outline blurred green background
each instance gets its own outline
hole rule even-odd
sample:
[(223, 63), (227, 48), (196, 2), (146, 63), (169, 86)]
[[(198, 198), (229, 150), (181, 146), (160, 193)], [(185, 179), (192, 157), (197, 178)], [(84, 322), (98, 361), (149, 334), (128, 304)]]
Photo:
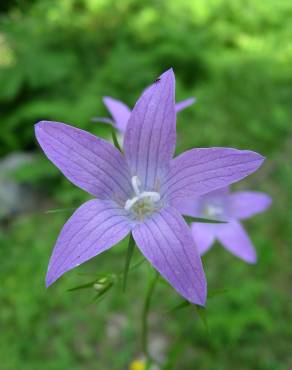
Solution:
[(46, 214), (47, 209), (78, 207), (88, 196), (68, 182), (42, 154), (34, 139), (33, 124), (42, 119), (66, 122), (106, 137), (110, 134), (106, 125), (91, 122), (91, 117), (107, 115), (101, 99), (104, 94), (121, 99), (132, 106), (142, 90), (167, 68), (174, 67), (177, 79), (177, 101), (193, 95), (197, 97), (198, 103), (183, 112), (178, 117), (178, 151), (197, 146), (227, 146), (258, 151), (267, 157), (266, 163), (258, 172), (239, 184), (235, 188), (267, 191), (274, 199), (272, 209), (245, 222), (258, 253), (258, 265), (250, 266), (232, 256), (217, 244), (203, 259), (210, 290), (226, 289), (225, 293), (208, 300), (207, 308), (210, 336), (193, 308), (189, 308), (166, 316), (165, 311), (180, 302), (178, 295), (170, 288), (160, 285), (154, 297), (150, 316), (151, 346), (166, 360), (164, 369), (187, 370), (199, 369), (224, 370), (228, 369), (287, 370), (292, 368), (291, 244), (292, 240), (292, 216), (291, 212), (292, 178), (291, 156), (292, 140), (292, 1), (224, 0), (160, 0), (153, 1), (123, 0), (2, 0), (0, 6), (0, 304), (0, 370), (129, 369), (130, 363), (141, 356), (140, 336), (140, 317), (149, 271), (147, 263), (130, 275), (127, 293), (122, 295), (120, 286), (114, 287), (102, 302), (92, 305), (93, 289), (69, 293), (68, 288), (93, 278), (79, 273), (117, 272), (123, 268), (125, 248), (122, 244), (68, 274), (47, 291), (44, 286), (44, 278), (49, 257), (56, 238), (64, 222), (73, 210)]

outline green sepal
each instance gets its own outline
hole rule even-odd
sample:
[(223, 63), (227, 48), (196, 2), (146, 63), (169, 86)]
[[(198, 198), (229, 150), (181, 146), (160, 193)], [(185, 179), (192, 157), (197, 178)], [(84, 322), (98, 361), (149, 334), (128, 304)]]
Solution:
[(195, 222), (202, 223), (225, 224), (229, 222), (227, 221), (223, 221), (219, 220), (209, 219), (198, 217), (187, 216), (183, 216), (186, 222), (189, 223)]
[(178, 311), (187, 307), (191, 305), (190, 301), (184, 300), (178, 304), (171, 309), (166, 312), (166, 314), (168, 314), (172, 313), (176, 311)]
[(122, 152), (122, 150), (120, 146), (117, 138), (115, 129), (113, 127), (111, 131), (112, 137), (112, 139), (115, 147), (121, 152)]

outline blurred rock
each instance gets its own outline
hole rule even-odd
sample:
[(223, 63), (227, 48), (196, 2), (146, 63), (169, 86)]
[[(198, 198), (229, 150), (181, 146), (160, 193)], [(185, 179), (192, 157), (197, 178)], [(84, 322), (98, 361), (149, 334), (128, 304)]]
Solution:
[(112, 340), (119, 339), (121, 336), (122, 331), (127, 327), (128, 323), (126, 317), (120, 314), (113, 314), (109, 315), (107, 327), (106, 329), (107, 337), (111, 339)]
[(35, 156), (25, 153), (19, 152), (17, 153), (12, 153), (0, 160), (0, 219), (9, 218), (21, 213), (33, 210), (36, 206), (37, 202), (37, 196), (30, 184), (19, 182), (13, 179), (13, 173), (24, 165), (27, 165), (33, 162)]

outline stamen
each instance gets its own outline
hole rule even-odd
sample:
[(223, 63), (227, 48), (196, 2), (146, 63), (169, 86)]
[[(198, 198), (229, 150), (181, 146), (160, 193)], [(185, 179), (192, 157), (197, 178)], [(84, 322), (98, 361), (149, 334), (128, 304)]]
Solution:
[(135, 194), (133, 198), (127, 200), (123, 208), (127, 211), (133, 209), (134, 213), (138, 213), (140, 218), (142, 214), (143, 215), (154, 212), (157, 208), (157, 202), (159, 202), (161, 198), (159, 193), (154, 191), (141, 191), (140, 189), (141, 183), (138, 176), (133, 176), (131, 180), (133, 189)]
[(138, 176), (133, 176), (131, 182), (132, 182), (132, 186), (136, 195), (138, 196), (140, 193), (139, 187), (141, 186), (141, 183)]
[(139, 201), (139, 197), (135, 197), (131, 199), (128, 199), (125, 204), (124, 209), (128, 211), (132, 208), (137, 201)]
[(159, 193), (155, 192), (144, 192), (140, 194), (140, 199), (144, 198), (148, 198), (152, 201), (154, 202), (158, 202), (160, 199), (161, 198)]

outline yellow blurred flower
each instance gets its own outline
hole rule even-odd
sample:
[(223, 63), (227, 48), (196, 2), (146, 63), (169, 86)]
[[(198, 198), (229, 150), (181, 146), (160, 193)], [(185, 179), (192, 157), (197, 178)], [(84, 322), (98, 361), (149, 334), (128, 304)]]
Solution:
[(144, 361), (142, 360), (137, 360), (133, 361), (130, 365), (129, 370), (144, 370), (146, 369), (146, 365)]

